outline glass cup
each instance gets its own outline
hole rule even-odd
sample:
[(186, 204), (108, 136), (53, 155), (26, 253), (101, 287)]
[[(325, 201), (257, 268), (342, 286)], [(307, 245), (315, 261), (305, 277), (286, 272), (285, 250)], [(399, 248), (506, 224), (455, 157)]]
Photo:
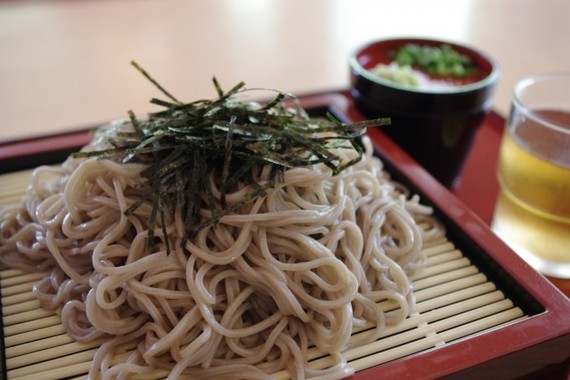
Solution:
[(492, 224), (492, 230), (517, 252), (522, 258), (539, 271), (546, 275), (566, 279), (570, 278), (570, 73), (539, 75), (523, 79), (514, 88), (510, 113), (508, 118), (499, 153), (498, 176), (500, 191)]

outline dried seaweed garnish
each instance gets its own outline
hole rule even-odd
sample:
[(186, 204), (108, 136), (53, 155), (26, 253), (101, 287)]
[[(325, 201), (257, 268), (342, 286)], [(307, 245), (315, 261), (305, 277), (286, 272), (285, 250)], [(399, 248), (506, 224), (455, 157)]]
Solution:
[[(98, 157), (126, 163), (140, 163), (148, 165), (140, 174), (146, 179), (145, 190), (141, 198), (126, 210), (125, 214), (130, 215), (145, 201), (153, 202), (149, 223), (148, 246), (155, 244), (155, 227), (160, 224), (165, 235), (164, 211), (179, 208), (185, 220), (185, 240), (204, 227), (217, 224), (222, 217), (263, 195), (281, 178), (286, 169), (324, 163), (335, 175), (362, 159), (362, 149), (357, 140), (368, 127), (390, 124), (390, 119), (383, 118), (345, 125), (330, 114), (325, 118), (312, 118), (297, 104), (294, 96), (277, 90), (275, 98), (263, 105), (235, 100), (236, 95), (249, 91), (242, 81), (225, 93), (215, 77), (213, 82), (218, 98), (182, 103), (167, 91), (133, 60), (132, 65), (162, 92), (170, 100), (151, 99), (151, 103), (163, 107), (161, 111), (150, 113), (147, 118), (138, 119), (132, 111), (127, 112), (134, 131), (116, 133), (108, 139), (112, 149), (74, 153), (74, 157)], [(241, 183), (249, 185), (252, 190), (242, 201), (227, 206), (226, 195)], [(254, 169), (271, 164), (270, 178), (258, 184), (253, 176)], [(345, 162), (334, 152), (339, 149), (353, 149), (358, 153), (355, 159)], [(206, 218), (199, 214), (203, 204), (209, 208), (211, 217)], [(212, 179), (221, 193), (220, 202), (215, 199)]]

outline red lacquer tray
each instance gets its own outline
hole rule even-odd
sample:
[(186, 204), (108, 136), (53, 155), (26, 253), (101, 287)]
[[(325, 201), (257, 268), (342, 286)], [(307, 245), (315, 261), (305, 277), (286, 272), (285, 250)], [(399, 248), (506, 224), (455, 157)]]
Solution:
[[(376, 149), (391, 173), (432, 205), (448, 231), (484, 272), (518, 303), (533, 310), (528, 318), (497, 329), (399, 359), (362, 371), (353, 376), (354, 379), (426, 379), (441, 378), (482, 379), (545, 378), (564, 379), (569, 375), (570, 355), (570, 300), (546, 278), (533, 270), (491, 232), (488, 226), (492, 216), (497, 190), (495, 171), (498, 149), (504, 121), (499, 115), (491, 112), (480, 132), (457, 185), (452, 189), (446, 189), (378, 129), (374, 128), (368, 131)], [(70, 152), (87, 143), (92, 137), (87, 129), (78, 132), (0, 144), (0, 172), (9, 172), (62, 161)], [(354, 106), (349, 94), (344, 91), (308, 95), (300, 97), (301, 103), (307, 110), (326, 109), (345, 121), (357, 121), (365, 119)], [(568, 285), (560, 281), (557, 286), (567, 291)]]
[[(447, 226), (458, 226), (478, 246), (491, 256), (493, 261), (508, 273), (509, 279), (524, 287), (529, 294), (545, 307), (545, 312), (528, 321), (459, 343), (418, 355), (394, 361), (360, 373), (354, 378), (363, 379), (394, 378), (424, 379), (435, 378), (479, 379), (484, 378), (536, 378), (565, 379), (570, 377), (570, 301), (560, 290), (568, 292), (569, 281), (548, 280), (527, 265), (489, 230), (498, 191), (498, 185), (495, 175), (499, 147), (505, 121), (498, 113), (491, 112), (486, 119), (477, 137), (460, 179), (452, 189), (446, 189), (377, 128), (368, 129), (368, 133), (380, 155), (393, 166), (393, 170), (401, 174), (407, 183), (429, 199), (447, 221)], [(348, 93), (332, 94), (327, 102), (338, 116), (352, 122), (366, 119), (355, 107)], [(526, 374), (517, 370), (533, 361), (536, 372)], [(558, 359), (549, 363), (551, 355), (559, 355)], [(552, 286), (553, 281), (562, 289), (557, 289)], [(323, 100), (318, 96), (313, 100), (318, 102)], [(557, 361), (563, 364), (550, 366)], [(547, 334), (550, 338), (544, 339)]]

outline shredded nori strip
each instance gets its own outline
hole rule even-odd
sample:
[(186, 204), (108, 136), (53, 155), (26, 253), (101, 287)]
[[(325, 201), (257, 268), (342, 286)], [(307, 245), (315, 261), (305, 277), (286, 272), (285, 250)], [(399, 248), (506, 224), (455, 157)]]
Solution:
[[(213, 82), (218, 98), (182, 103), (169, 93), (133, 60), (133, 65), (170, 100), (151, 99), (151, 103), (163, 107), (161, 111), (148, 114), (148, 118), (137, 119), (133, 111), (128, 111), (129, 120), (133, 127), (133, 133), (120, 132), (109, 137), (110, 149), (74, 153), (73, 157), (97, 157), (125, 163), (142, 163), (148, 165), (140, 174), (146, 178), (145, 190), (141, 198), (126, 210), (124, 214), (131, 215), (144, 201), (152, 201), (152, 209), (149, 222), (148, 246), (155, 244), (155, 227), (160, 224), (165, 235), (164, 210), (180, 208), (185, 221), (185, 234), (183, 242), (204, 227), (217, 224), (222, 217), (235, 211), (245, 204), (265, 194), (281, 178), (286, 169), (324, 163), (335, 175), (361, 159), (363, 151), (357, 139), (364, 134), (367, 127), (390, 124), (388, 117), (351, 124), (344, 124), (330, 114), (325, 118), (310, 118), (292, 95), (278, 91), (276, 97), (264, 105), (236, 100), (237, 95), (249, 90), (242, 81), (225, 93), (215, 77)], [(250, 185), (253, 191), (241, 201), (228, 207), (225, 196), (240, 183)], [(269, 181), (258, 183), (253, 178), (253, 168), (271, 164)], [(334, 151), (339, 149), (353, 149), (358, 153), (355, 159), (345, 162)], [(215, 180), (221, 194), (221, 201), (216, 203), (211, 178)], [(200, 214), (201, 204), (207, 204), (212, 218), (205, 218)]]

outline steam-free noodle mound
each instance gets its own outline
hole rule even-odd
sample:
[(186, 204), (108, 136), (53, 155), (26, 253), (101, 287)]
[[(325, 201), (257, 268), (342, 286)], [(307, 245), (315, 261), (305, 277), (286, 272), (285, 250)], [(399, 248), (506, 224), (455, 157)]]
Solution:
[[(186, 215), (181, 207), (157, 207), (147, 195), (150, 181), (143, 174), (148, 163), (125, 163), (99, 157), (70, 157), (61, 166), (36, 168), (24, 202), (2, 211), (0, 234), (0, 261), (3, 266), (47, 273), (32, 289), (43, 307), (60, 313), (65, 331), (79, 342), (102, 340), (89, 374), (91, 378), (122, 378), (164, 369), (170, 378), (270, 378), (286, 370), (292, 378), (341, 378), (354, 372), (343, 359), (343, 350), (377, 340), (386, 325), (400, 323), (414, 308), (414, 293), (407, 275), (423, 267), (422, 243), (442, 233), (430, 216), (431, 210), (403, 192), (400, 186), (389, 179), (379, 159), (373, 156), (369, 139), (363, 136), (364, 154), (359, 161), (337, 173), (323, 163), (287, 169), (257, 197), (250, 196), (271, 180), (272, 165), (256, 165), (250, 170), (252, 180), (221, 191), (214, 173), (210, 173), (211, 194), (202, 194), (196, 202), (201, 220), (212, 220), (212, 201), (230, 211), (188, 236)], [(107, 126), (106, 136), (134, 130), (132, 121), (125, 120)], [(329, 368), (313, 368), (308, 361), (319, 352), (332, 358)], [(342, 162), (349, 162), (359, 154), (353, 149), (340, 148), (334, 151)], [(84, 151), (109, 149), (109, 141), (98, 137)], [(394, 303), (394, 310), (386, 313), (377, 303), (385, 299)], [(132, 352), (126, 360), (115, 360), (125, 350)], [(149, 228), (154, 242), (148, 245)]]

